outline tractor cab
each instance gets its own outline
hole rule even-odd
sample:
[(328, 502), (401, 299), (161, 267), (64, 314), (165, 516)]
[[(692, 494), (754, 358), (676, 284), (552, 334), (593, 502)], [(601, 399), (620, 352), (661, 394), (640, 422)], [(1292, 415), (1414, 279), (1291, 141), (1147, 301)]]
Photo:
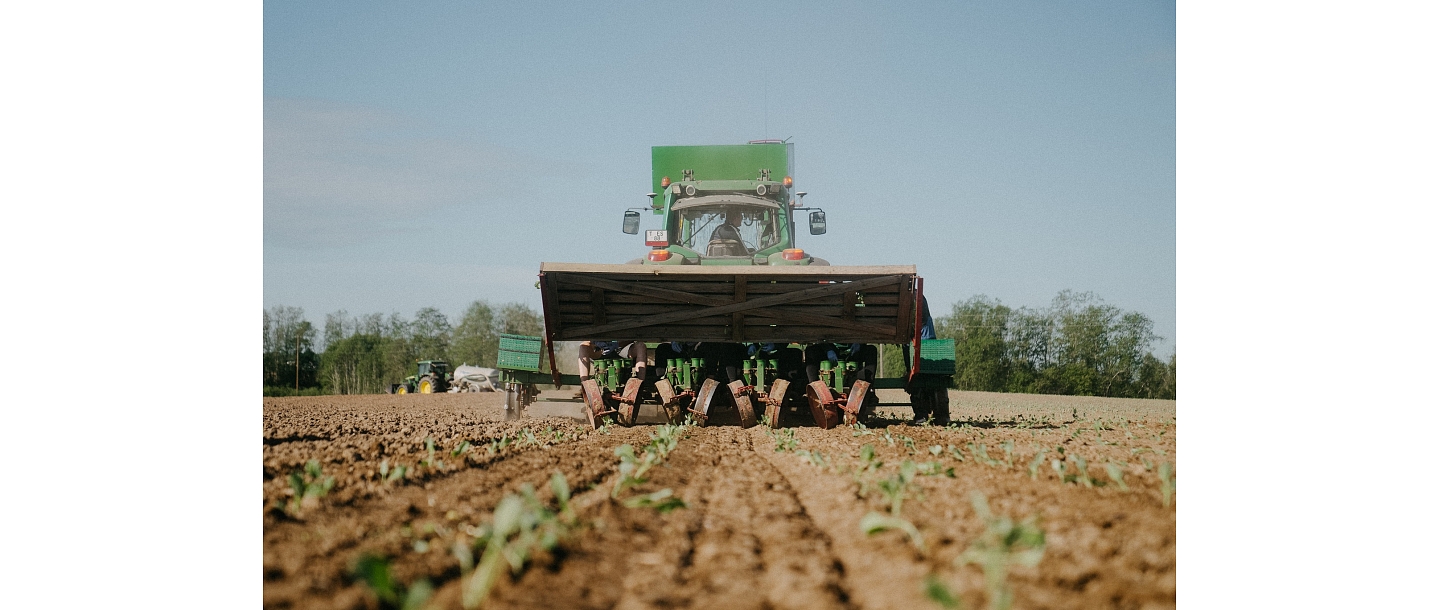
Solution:
[(419, 361), (417, 368), (417, 377), (423, 377), (433, 373), (436, 377), (444, 378), (448, 372), (448, 363), (444, 361)]

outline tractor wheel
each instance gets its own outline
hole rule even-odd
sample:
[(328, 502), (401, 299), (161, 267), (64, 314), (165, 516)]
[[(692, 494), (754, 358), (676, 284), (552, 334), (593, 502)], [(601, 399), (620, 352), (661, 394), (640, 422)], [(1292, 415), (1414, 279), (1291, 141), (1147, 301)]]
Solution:
[(433, 378), (429, 376), (421, 378), (418, 382), (418, 393), (427, 394), (436, 393), (435, 383)]
[(409, 393), (408, 390), (407, 385), (403, 383), (396, 385), (394, 389), (394, 394), (405, 394)]

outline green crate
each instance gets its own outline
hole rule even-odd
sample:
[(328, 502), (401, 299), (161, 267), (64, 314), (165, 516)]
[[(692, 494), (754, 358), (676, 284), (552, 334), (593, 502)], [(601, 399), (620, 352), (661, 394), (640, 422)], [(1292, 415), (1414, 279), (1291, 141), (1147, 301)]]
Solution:
[(538, 354), (542, 352), (543, 345), (542, 337), (509, 334), (500, 334), (499, 351), (506, 351)]
[(936, 339), (932, 340), (921, 340), (921, 353), (920, 374), (954, 375), (955, 371), (955, 341), (951, 339)]
[(540, 371), (540, 354), (543, 344), (542, 338), (538, 337), (519, 335), (501, 334), (497, 361), (497, 369)]

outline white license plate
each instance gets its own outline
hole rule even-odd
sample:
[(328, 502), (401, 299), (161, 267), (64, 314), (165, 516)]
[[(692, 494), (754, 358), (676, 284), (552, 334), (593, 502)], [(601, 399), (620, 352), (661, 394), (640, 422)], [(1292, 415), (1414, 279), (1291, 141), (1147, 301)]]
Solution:
[(645, 240), (647, 246), (663, 246), (668, 245), (668, 230), (646, 230)]

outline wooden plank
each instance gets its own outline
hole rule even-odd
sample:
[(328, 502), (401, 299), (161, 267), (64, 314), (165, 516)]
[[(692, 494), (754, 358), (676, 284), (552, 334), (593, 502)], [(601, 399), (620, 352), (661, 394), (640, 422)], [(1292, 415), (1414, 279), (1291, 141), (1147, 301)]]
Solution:
[[(638, 327), (673, 322), (699, 316), (716, 315), (758, 309), (799, 299), (841, 294), (848, 290), (860, 290), (901, 283), (903, 278), (887, 276), (843, 284), (832, 284), (788, 294), (779, 294), (750, 300), (746, 302), (710, 307), (696, 311), (680, 311), (654, 316), (647, 320), (632, 320), (572, 329), (561, 332), (568, 339), (576, 339), (588, 336), (612, 336), (617, 331), (633, 329)], [(627, 286), (618, 282), (613, 283), (621, 285), (615, 288), (622, 291), (635, 290), (660, 291), (678, 294), (680, 299), (690, 302), (707, 298), (644, 286)], [(611, 282), (586, 277), (586, 281)], [(885, 332), (894, 332), (887, 328)]]
[(843, 293), (841, 301), (841, 317), (847, 320), (853, 320), (855, 316), (855, 307), (856, 291), (851, 290)]
[[(745, 313), (737, 311), (732, 314), (732, 327), (733, 339), (738, 342), (743, 340), (744, 336), (744, 329), (745, 325), (744, 320)], [(734, 297), (733, 301), (736, 303), (742, 303), (746, 300), (747, 292), (747, 278), (744, 276), (736, 276), (734, 283)]]
[(592, 314), (595, 324), (605, 324), (607, 320), (605, 308), (604, 289), (596, 287), (591, 289), (591, 300)]
[(913, 342), (914, 316), (919, 315), (915, 308), (913, 292), (914, 279), (912, 277), (910, 281), (900, 282), (896, 294), (898, 313), (895, 340), (897, 344), (908, 344)]

